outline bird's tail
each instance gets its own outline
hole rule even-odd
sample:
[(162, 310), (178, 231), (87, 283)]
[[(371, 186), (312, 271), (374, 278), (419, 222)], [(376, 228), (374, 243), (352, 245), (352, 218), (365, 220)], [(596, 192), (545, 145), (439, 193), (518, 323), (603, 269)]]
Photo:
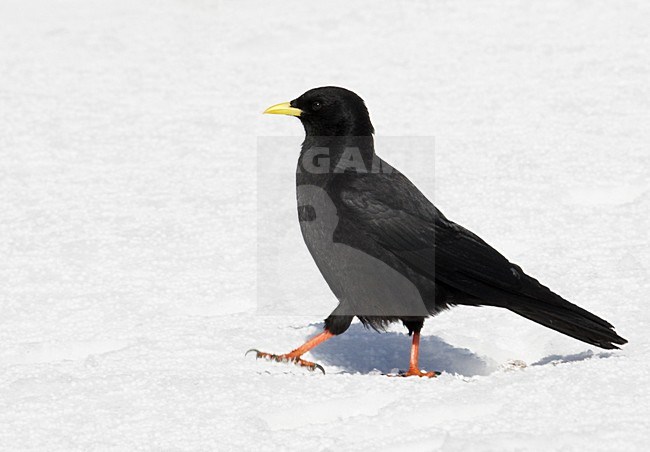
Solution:
[(562, 299), (563, 303), (557, 303), (549, 304), (533, 300), (529, 302), (520, 302), (515, 305), (504, 306), (508, 309), (528, 319), (554, 330), (587, 343), (606, 349), (618, 349), (617, 345), (624, 345), (628, 341), (618, 335), (609, 322), (567, 301)]
[(522, 273), (521, 286), (516, 290), (506, 290), (487, 284), (475, 285), (475, 293), (481, 297), (462, 300), (457, 304), (495, 306), (505, 308), (539, 324), (579, 340), (606, 349), (618, 349), (617, 345), (622, 345), (628, 342), (616, 333), (612, 324), (582, 308), (570, 302), (552, 291), (535, 279)]

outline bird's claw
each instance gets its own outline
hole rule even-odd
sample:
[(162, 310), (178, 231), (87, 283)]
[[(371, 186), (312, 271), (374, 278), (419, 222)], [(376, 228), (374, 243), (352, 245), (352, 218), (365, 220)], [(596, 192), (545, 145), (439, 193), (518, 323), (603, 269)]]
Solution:
[(279, 355), (262, 352), (256, 349), (249, 349), (245, 354), (246, 357), (250, 352), (254, 352), (256, 356), (256, 359), (262, 358), (267, 360), (274, 361), (282, 363), (287, 363), (291, 362), (300, 367), (306, 368), (310, 371), (320, 370), (325, 375), (325, 369), (319, 364), (301, 359), (300, 356), (292, 356), (289, 354)]

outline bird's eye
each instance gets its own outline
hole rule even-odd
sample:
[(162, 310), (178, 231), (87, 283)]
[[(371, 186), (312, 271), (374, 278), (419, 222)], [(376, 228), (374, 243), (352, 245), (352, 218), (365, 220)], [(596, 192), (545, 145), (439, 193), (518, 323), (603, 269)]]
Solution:
[(315, 111), (320, 110), (322, 106), (322, 104), (318, 101), (316, 101), (312, 103), (312, 110)]

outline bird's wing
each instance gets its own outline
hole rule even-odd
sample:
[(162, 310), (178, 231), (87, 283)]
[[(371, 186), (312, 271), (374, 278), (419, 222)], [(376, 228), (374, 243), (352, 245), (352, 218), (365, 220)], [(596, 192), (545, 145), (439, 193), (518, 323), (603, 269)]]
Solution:
[(365, 182), (348, 184), (338, 192), (344, 213), (358, 232), (370, 237), (385, 250), (393, 254), (410, 267), (426, 277), (440, 281), (469, 295), (489, 301), (505, 301), (509, 298), (517, 299), (521, 294), (537, 299), (549, 299), (560, 298), (535, 280), (525, 275), (522, 270), (477, 236), (463, 227), (448, 220), (402, 174), (390, 178), (378, 176), (370, 183)]

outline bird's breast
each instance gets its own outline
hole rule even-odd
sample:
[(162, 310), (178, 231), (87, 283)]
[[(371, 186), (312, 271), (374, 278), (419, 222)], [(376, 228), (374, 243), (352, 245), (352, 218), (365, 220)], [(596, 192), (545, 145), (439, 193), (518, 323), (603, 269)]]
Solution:
[[(334, 234), (340, 219), (334, 202), (322, 187), (300, 184), (297, 188), (298, 212), (301, 231), (305, 242), (315, 262), (326, 281), (340, 302), (337, 313), (341, 315), (382, 316), (427, 316), (427, 310), (417, 287), (406, 277), (390, 266), (360, 249), (334, 240)], [(351, 235), (356, 232), (348, 231)]]

